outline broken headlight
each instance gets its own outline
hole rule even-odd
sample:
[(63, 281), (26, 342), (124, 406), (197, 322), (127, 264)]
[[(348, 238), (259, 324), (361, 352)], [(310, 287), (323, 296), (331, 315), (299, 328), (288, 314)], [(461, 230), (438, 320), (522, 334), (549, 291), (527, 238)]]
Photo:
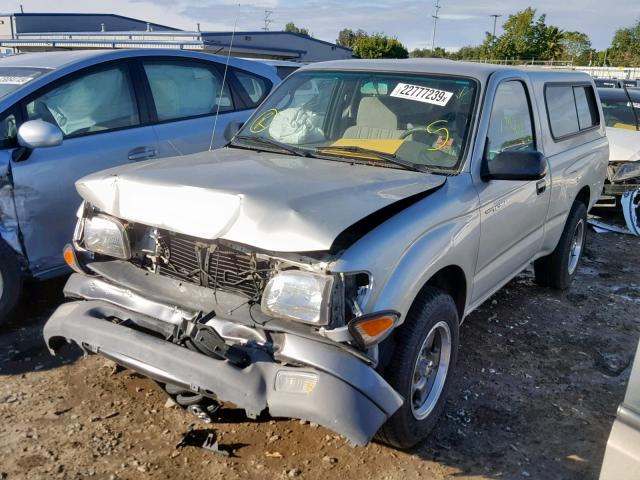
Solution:
[(640, 177), (640, 162), (630, 162), (619, 165), (611, 179), (611, 183), (620, 182), (634, 178)]
[(330, 301), (334, 280), (334, 276), (319, 274), (297, 270), (287, 270), (277, 274), (270, 279), (262, 295), (261, 307), (264, 312), (269, 315), (316, 325), (328, 325), (330, 318)]
[(128, 235), (124, 225), (115, 218), (100, 214), (85, 219), (83, 227), (83, 246), (89, 251), (125, 260), (131, 258), (131, 250)]

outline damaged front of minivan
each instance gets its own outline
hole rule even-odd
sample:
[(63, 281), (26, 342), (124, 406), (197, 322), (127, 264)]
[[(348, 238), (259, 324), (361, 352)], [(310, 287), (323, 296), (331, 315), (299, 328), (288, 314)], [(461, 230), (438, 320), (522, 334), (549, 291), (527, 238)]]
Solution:
[[(53, 354), (66, 342), (74, 342), (88, 353), (98, 353), (158, 381), (169, 393), (182, 392), (190, 398), (185, 404), (230, 402), (245, 410), (250, 419), (267, 410), (271, 416), (299, 418), (318, 423), (345, 436), (354, 445), (366, 445), (377, 431), (407, 401), (424, 419), (438, 403), (455, 356), (450, 327), (441, 320), (417, 366), (406, 376), (414, 381), (409, 399), (381, 374), (387, 351), (379, 347), (406, 318), (417, 286), (448, 245), (460, 246), (460, 264), (471, 267), (477, 251), (477, 203), (467, 175), (447, 177), (458, 170), (466, 151), (476, 103), (476, 82), (467, 78), (408, 74), (301, 69), (272, 94), (224, 150), (127, 166), (87, 176), (75, 184), (83, 200), (72, 244), (65, 248), (65, 260), (75, 271), (65, 287), (65, 295), (75, 301), (60, 306), (46, 324), (43, 335)], [(420, 95), (430, 100), (404, 104), (405, 81), (421, 85)], [(406, 255), (431, 229), (455, 217), (435, 233), (419, 256)], [(452, 206), (451, 195), (458, 193), (460, 201)]]

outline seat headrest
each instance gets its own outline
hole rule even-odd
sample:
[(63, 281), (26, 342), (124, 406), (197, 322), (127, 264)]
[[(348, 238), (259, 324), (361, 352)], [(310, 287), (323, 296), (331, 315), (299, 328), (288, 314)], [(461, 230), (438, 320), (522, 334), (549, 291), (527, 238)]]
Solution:
[(356, 125), (364, 127), (374, 127), (395, 130), (398, 128), (398, 119), (395, 113), (388, 108), (378, 97), (365, 97), (361, 99), (358, 109), (356, 120)]

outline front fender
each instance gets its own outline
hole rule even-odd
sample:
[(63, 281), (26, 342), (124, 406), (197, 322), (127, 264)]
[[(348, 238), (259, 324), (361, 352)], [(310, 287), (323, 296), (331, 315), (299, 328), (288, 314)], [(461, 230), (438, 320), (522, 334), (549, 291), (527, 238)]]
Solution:
[(330, 270), (338, 272), (366, 271), (370, 273), (373, 282), (371, 294), (362, 308), (365, 313), (387, 309), (399, 311), (404, 318), (418, 293), (431, 277), (442, 268), (453, 265), (460, 267), (464, 273), (467, 282), (466, 303), (470, 301), (471, 285), (476, 266), (480, 235), (479, 201), (477, 193), (468, 174), (462, 174), (448, 179), (445, 185), (422, 200), (399, 213), (370, 232), (344, 252)]

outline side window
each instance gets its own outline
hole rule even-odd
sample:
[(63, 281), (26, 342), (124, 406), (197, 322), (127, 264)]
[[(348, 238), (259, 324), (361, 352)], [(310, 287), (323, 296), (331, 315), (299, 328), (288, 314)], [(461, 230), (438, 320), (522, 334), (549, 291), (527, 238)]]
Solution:
[(592, 86), (575, 86), (573, 88), (580, 130), (585, 130), (600, 124), (600, 120), (594, 93)]
[(268, 92), (268, 87), (267, 82), (264, 78), (242, 71), (237, 70), (234, 72), (236, 77), (253, 103), (252, 107), (257, 106), (264, 98)]
[(220, 103), (220, 112), (230, 111), (234, 109), (232, 98), (227, 84), (221, 92), (222, 82), (222, 76), (215, 68), (202, 64), (185, 62), (155, 61), (143, 63), (144, 68), (151, 90), (159, 121), (171, 120), (211, 114), (217, 112), (219, 99)]
[(567, 84), (565, 85), (548, 85), (545, 90), (545, 99), (548, 112), (551, 131), (555, 139), (578, 133), (583, 130), (591, 128), (600, 124), (600, 118), (592, 86), (576, 86)]
[(127, 71), (122, 67), (114, 67), (94, 72), (88, 73), (70, 80), (29, 101), (26, 106), (28, 120), (40, 119), (58, 125), (66, 137), (87, 133), (102, 132), (125, 127), (135, 126), (140, 123), (134, 94)]
[(523, 84), (519, 81), (507, 81), (499, 85), (495, 96), (491, 114), (487, 142), (487, 157), (490, 161), (499, 153), (506, 150), (535, 150), (530, 106), (527, 93)]
[(17, 125), (16, 118), (14, 113), (9, 112), (4, 114), (0, 115), (0, 148), (5, 148), (12, 147), (16, 144), (17, 132)]

